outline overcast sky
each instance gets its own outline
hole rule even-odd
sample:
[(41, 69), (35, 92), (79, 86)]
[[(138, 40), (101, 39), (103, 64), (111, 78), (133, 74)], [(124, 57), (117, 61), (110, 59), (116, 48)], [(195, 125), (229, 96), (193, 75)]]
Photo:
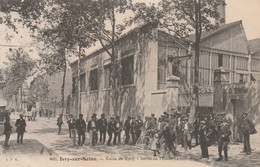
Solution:
[[(226, 23), (229, 23), (235, 21), (242, 20), (243, 24), (247, 37), (248, 41), (249, 40), (257, 38), (260, 38), (260, 0), (226, 0)], [(22, 46), (28, 45), (31, 41), (29, 37), (28, 36), (29, 33), (25, 31), (19, 33), (18, 35), (14, 34), (13, 33), (14, 37), (11, 41), (6, 41), (3, 37), (6, 33), (4, 29), (3, 30), (3, 25), (0, 25), (0, 45), (8, 45), (12, 44)], [(0, 46), (0, 68), (2, 65), (2, 61), (6, 61), (4, 57), (5, 53), (9, 48)], [(161, 0), (132, 0), (135, 2), (148, 2), (146, 3), (152, 2), (157, 3)]]

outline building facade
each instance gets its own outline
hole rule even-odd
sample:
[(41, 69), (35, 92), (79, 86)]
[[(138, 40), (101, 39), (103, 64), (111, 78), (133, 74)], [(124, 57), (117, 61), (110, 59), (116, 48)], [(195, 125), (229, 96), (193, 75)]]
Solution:
[[(148, 24), (131, 31), (116, 41), (116, 45), (117, 63), (119, 64), (118, 79), (119, 94), (118, 105), (118, 111), (113, 111), (112, 104), (110, 77), (111, 75), (111, 59), (104, 49), (100, 49), (88, 55), (83, 56), (80, 61), (80, 77), (79, 82), (77, 76), (78, 62), (71, 63), (72, 73), (72, 104), (73, 112), (76, 116), (81, 112), (88, 120), (94, 112), (100, 116), (103, 112), (108, 116), (114, 116), (119, 115), (123, 119), (129, 116), (146, 116), (152, 114), (158, 116), (165, 112), (167, 87), (167, 78), (173, 75), (180, 77), (179, 97), (175, 103), (177, 104), (175, 109), (184, 110), (189, 109), (191, 97), (191, 92), (194, 81), (194, 36), (192, 35), (187, 39), (179, 39)], [(241, 20), (233, 23), (221, 25), (217, 30), (202, 33), (201, 44), (199, 70), (199, 107), (208, 109), (213, 107), (213, 94), (214, 70), (220, 67), (224, 67), (230, 71), (229, 83), (247, 82), (251, 71), (258, 73), (260, 70), (260, 60), (250, 56), (247, 44), (247, 40)], [(77, 83), (80, 84), (80, 98), (78, 97), (77, 88)], [(77, 110), (78, 99), (80, 99), (80, 110)], [(150, 38), (151, 33), (156, 38)], [(255, 65), (250, 65), (252, 61)]]

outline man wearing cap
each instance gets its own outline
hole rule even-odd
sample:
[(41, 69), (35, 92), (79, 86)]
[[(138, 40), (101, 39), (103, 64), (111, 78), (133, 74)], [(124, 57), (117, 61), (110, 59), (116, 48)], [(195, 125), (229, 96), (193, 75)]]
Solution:
[(20, 118), (16, 120), (15, 126), (18, 128), (16, 129), (17, 135), (17, 144), (21, 143), (22, 145), (23, 141), (23, 136), (25, 131), (26, 123), (26, 122), (23, 118), (23, 114), (20, 114), (19, 116)]
[(115, 129), (114, 124), (114, 118), (112, 117), (111, 116), (110, 121), (108, 124), (107, 133), (108, 131), (109, 138), (107, 144), (109, 146), (112, 139), (112, 134), (113, 134)]
[(88, 122), (88, 126), (87, 129), (90, 134), (91, 138), (91, 142), (92, 146), (95, 146), (96, 144), (96, 140), (97, 142), (96, 138), (97, 134), (96, 135), (97, 131), (97, 124), (96, 117), (94, 115), (91, 117), (91, 121)]
[[(122, 123), (120, 122), (120, 118), (121, 117), (117, 116), (115, 121), (114, 124), (115, 129), (114, 133), (114, 137), (113, 144), (116, 145), (116, 143), (119, 145), (121, 141), (121, 135), (122, 127)], [(118, 140), (118, 143), (115, 141)]]
[(83, 145), (85, 141), (85, 137), (86, 125), (84, 118), (83, 120), (83, 115), (81, 114), (80, 113), (79, 118), (76, 122), (76, 126), (78, 134), (78, 145), (81, 146)]
[(125, 144), (128, 144), (129, 143), (130, 135), (131, 123), (130, 125), (131, 118), (129, 115), (128, 118), (125, 122), (124, 127), (126, 137), (125, 142)]
[(107, 121), (105, 117), (105, 114), (102, 114), (101, 117), (98, 122), (98, 127), (100, 135), (100, 143), (103, 144), (105, 143), (106, 139), (107, 124)]
[(244, 112), (243, 114), (242, 112), (242, 121), (240, 127), (241, 125), (242, 134), (243, 132), (244, 142), (244, 152), (246, 152), (246, 155), (250, 155), (251, 154), (250, 139), (250, 134), (254, 134), (257, 133), (256, 128), (255, 130), (255, 126), (253, 122), (247, 118), (247, 116), (248, 114)]
[(200, 139), (200, 143), (202, 155), (202, 158), (209, 158), (208, 147), (208, 137), (207, 137), (209, 132), (208, 131), (208, 127), (206, 125), (206, 121), (202, 120), (203, 121), (200, 121), (199, 133)]
[(223, 148), (224, 150), (225, 161), (228, 161), (228, 144), (230, 140), (229, 141), (229, 137), (231, 134), (230, 127), (229, 127), (227, 122), (223, 121), (218, 121), (217, 133), (218, 139), (218, 148), (219, 158), (216, 160), (219, 161), (223, 160), (222, 153)]

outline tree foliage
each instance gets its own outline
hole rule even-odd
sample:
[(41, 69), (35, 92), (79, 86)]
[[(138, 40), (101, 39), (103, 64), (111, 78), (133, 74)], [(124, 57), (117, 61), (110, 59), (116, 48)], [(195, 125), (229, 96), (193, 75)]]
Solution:
[(8, 60), (8, 62), (6, 62), (7, 68), (5, 69), (4, 92), (6, 98), (8, 98), (12, 95), (14, 95), (18, 93), (18, 89), (22, 87), (24, 83), (25, 80), (30, 76), (31, 72), (35, 65), (35, 61), (32, 60), (26, 52), (21, 49), (12, 49), (14, 50), (10, 50), (10, 52), (7, 56)]

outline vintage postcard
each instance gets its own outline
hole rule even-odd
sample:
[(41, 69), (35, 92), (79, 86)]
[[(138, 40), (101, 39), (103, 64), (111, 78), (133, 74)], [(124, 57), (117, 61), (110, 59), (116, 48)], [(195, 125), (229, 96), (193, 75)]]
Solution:
[(216, 166), (223, 167), (260, 166), (260, 149), (260, 38), (260, 2), (256, 0), (245, 1), (241, 0), (0, 0), (0, 155), (0, 165), (5, 167), (88, 166), (160, 166), (194, 166)]

